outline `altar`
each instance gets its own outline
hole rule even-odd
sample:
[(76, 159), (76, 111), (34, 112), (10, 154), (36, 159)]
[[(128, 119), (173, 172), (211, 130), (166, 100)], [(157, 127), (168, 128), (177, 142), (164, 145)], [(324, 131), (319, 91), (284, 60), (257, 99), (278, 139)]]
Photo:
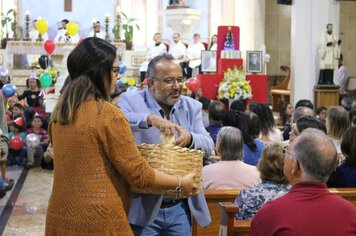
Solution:
[[(2, 59), (2, 65), (6, 67), (10, 71), (11, 79), (12, 83), (18, 87), (18, 92), (22, 92), (25, 87), (25, 81), (30, 75), (33, 68), (27, 61), (28, 56), (33, 55), (34, 60), (37, 60), (39, 56), (44, 54), (47, 55), (47, 53), (44, 48), (44, 42), (16, 41), (8, 41), (7, 46), (5, 50), (1, 50), (0, 56)], [(57, 82), (60, 86), (63, 83), (65, 78), (68, 74), (66, 64), (67, 58), (70, 53), (74, 48), (77, 44), (71, 44), (55, 43), (55, 49), (50, 56), (52, 60), (54, 66), (60, 68), (60, 77)], [(121, 58), (124, 57), (125, 51), (125, 43), (121, 42), (115, 42), (111, 43), (117, 48), (117, 53)]]

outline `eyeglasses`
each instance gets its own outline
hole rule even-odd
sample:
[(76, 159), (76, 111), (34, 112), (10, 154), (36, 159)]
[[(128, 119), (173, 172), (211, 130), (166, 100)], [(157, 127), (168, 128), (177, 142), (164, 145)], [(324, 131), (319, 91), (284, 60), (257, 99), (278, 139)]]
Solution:
[(117, 75), (119, 74), (120, 68), (121, 67), (112, 67), (111, 71)]
[(170, 77), (162, 78), (152, 77), (153, 79), (161, 81), (166, 84), (168, 85), (172, 85), (176, 83), (177, 81), (180, 84), (184, 83), (186, 80), (186, 78), (182, 76), (183, 77)]

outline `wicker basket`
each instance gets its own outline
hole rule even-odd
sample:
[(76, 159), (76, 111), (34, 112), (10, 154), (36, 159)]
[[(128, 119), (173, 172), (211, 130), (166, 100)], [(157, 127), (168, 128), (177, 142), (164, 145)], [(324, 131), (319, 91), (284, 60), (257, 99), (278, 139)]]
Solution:
[[(195, 184), (199, 187), (190, 195), (198, 195), (201, 189), (202, 173), (203, 160), (204, 152), (197, 150), (192, 149), (184, 148), (170, 144), (165, 145), (159, 144), (141, 144), (138, 148), (146, 159), (154, 169), (161, 171), (167, 174), (178, 176), (183, 176), (189, 173), (196, 173), (196, 176), (194, 180)], [(171, 190), (142, 189), (138, 189), (134, 188), (132, 191), (142, 193), (150, 193), (176, 197), (177, 193)]]

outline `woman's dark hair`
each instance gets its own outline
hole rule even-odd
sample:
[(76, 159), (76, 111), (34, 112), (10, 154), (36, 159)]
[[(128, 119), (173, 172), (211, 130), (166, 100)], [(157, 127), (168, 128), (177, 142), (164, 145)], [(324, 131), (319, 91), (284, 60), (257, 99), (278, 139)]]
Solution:
[(315, 113), (317, 114), (315, 115), (321, 115), (319, 114), (323, 111), (327, 111), (327, 108), (323, 106), (317, 108)]
[(71, 81), (63, 92), (52, 114), (51, 121), (54, 122), (58, 122), (61, 124), (68, 124), (74, 121), (75, 112), (80, 105), (89, 98), (92, 97), (97, 100), (110, 100), (110, 91), (112, 76), (111, 77), (112, 67), (116, 57), (116, 48), (105, 40), (94, 37), (89, 37), (78, 44), (70, 54), (67, 61), (67, 65)]
[(259, 121), (260, 132), (264, 135), (268, 135), (269, 133), (274, 131), (275, 123), (275, 122), (272, 111), (271, 110), (267, 105), (263, 104), (257, 103), (251, 111), (255, 113), (258, 117), (260, 122)]
[(254, 140), (255, 132), (255, 127), (251, 126), (252, 124), (256, 122), (256, 117), (252, 116), (252, 120), (249, 113), (248, 114), (244, 112), (231, 110), (227, 112), (222, 121), (223, 126), (231, 126), (237, 128), (241, 131), (243, 138), (245, 144), (253, 151), (257, 150), (257, 146)]
[(341, 146), (341, 150), (345, 157), (345, 163), (348, 165), (356, 168), (356, 126), (351, 126), (346, 130), (342, 139)]
[(297, 128), (300, 134), (302, 131), (308, 128), (313, 128), (318, 129), (322, 131), (326, 134), (327, 134), (327, 130), (325, 124), (318, 120), (317, 118), (308, 116), (304, 116), (300, 118), (299, 118), (296, 123), (297, 124)]
[(280, 110), (279, 112), (282, 123), (282, 125), (286, 125), (284, 124), (287, 123), (290, 119), (291, 117), (292, 116), (286, 113), (287, 108), (290, 103), (284, 102), (286, 101), (281, 100), (280, 105)]
[[(213, 41), (212, 39), (208, 49), (211, 50), (211, 48), (213, 45)], [(218, 37), (215, 33), (213, 36), (212, 34), (211, 40), (214, 36)]]

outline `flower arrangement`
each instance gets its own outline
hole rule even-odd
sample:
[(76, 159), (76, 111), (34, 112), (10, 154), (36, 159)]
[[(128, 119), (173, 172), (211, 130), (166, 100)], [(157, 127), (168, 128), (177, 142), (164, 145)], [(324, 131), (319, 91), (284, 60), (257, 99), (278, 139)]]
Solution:
[(218, 98), (221, 99), (233, 99), (235, 100), (240, 99), (244, 100), (252, 97), (250, 82), (246, 80), (246, 75), (244, 71), (239, 69), (235, 66), (233, 70), (229, 68), (228, 69), (224, 74), (224, 79), (220, 82), (218, 90)]

